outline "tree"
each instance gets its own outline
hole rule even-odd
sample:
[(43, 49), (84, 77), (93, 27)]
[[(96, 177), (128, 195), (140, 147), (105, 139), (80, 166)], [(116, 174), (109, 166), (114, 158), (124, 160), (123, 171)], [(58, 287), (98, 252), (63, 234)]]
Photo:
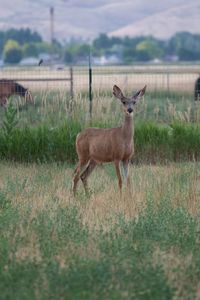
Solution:
[(37, 46), (33, 43), (28, 43), (24, 45), (23, 49), (23, 53), (25, 57), (32, 57), (30, 56), (34, 57), (37, 57), (38, 55), (38, 51)]
[(18, 42), (10, 39), (10, 40), (7, 41), (4, 47), (3, 54), (4, 52), (4, 60), (6, 63), (15, 64), (19, 63), (22, 58), (22, 49), (20, 47)]
[(136, 56), (136, 52), (134, 48), (132, 47), (125, 47), (123, 53), (123, 59), (125, 64), (128, 64), (133, 62), (134, 61)]
[(96, 38), (93, 42), (93, 46), (97, 49), (107, 49), (112, 46), (111, 41), (107, 35), (103, 33), (101, 33), (98, 38)]
[(159, 58), (162, 57), (163, 53), (163, 51), (162, 49), (156, 40), (151, 38), (149, 38), (140, 42), (136, 45), (136, 59), (139, 60), (146, 61), (151, 60), (155, 58)]
[(65, 50), (64, 55), (64, 60), (66, 63), (70, 63), (70, 65), (73, 61), (73, 57), (71, 53), (67, 50)]
[(90, 49), (90, 46), (87, 44), (81, 44), (73, 43), (69, 45), (65, 48), (64, 55), (65, 62), (70, 63), (75, 62), (79, 62), (84, 61), (88, 58)]
[(36, 43), (37, 42), (41, 42), (42, 40), (41, 36), (36, 32), (32, 32), (29, 28), (25, 28), (17, 29), (12, 28), (8, 30), (7, 31), (5, 34), (5, 40), (7, 40), (11, 39), (15, 40), (21, 45), (32, 42)]
[(33, 43), (38, 43), (42, 42), (42, 39), (40, 35), (36, 32), (32, 32), (29, 28), (25, 28), (17, 29), (12, 28), (6, 31), (0, 31), (0, 56), (4, 51), (4, 47), (6, 43), (10, 40), (14, 40), (14, 41), (18, 42), (18, 45), (22, 46), (26, 44)]
[(200, 35), (196, 34), (192, 34), (188, 32), (179, 32), (174, 35), (169, 41), (168, 46), (168, 50), (170, 54), (174, 54), (178, 56), (180, 60), (199, 60), (200, 58), (200, 51), (199, 53), (200, 45)]
[(42, 52), (46, 53), (50, 53), (51, 51), (51, 45), (49, 43), (45, 42), (38, 42), (40, 43), (35, 43), (35, 45), (37, 49), (38, 53), (42, 53)]

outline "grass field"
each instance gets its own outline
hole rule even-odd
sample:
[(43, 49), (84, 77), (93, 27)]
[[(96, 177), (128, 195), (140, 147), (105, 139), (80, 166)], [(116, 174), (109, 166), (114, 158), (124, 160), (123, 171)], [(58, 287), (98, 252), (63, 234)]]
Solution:
[(200, 220), (199, 216), (200, 202), (200, 165), (196, 163), (172, 164), (165, 166), (131, 166), (131, 173), (132, 192), (129, 196), (123, 190), (123, 196), (120, 200), (117, 188), (117, 180), (112, 166), (99, 167), (90, 178), (91, 194), (89, 198), (85, 198), (81, 184), (76, 200), (72, 197), (70, 190), (73, 167), (53, 164), (28, 165), (0, 162), (0, 281), (1, 299), (181, 299), (200, 299), (199, 272), (200, 254), (199, 250), (200, 240)]
[[(200, 129), (200, 106), (193, 102), (193, 85), (198, 72), (198, 66), (172, 66), (164, 71), (159, 67), (141, 66), (137, 68), (131, 67), (99, 68), (94, 69), (93, 112), (91, 121), (89, 116), (88, 85), (87, 68), (74, 68), (74, 82), (75, 96), (72, 103), (67, 84), (37, 83), (27, 82), (34, 97), (34, 105), (25, 105), (22, 99), (15, 97), (11, 98), (12, 106), (8, 110), (0, 109), (0, 154), (2, 159), (0, 165), (0, 300), (55, 299), (85, 300), (104, 299), (170, 299), (177, 300), (200, 299), (200, 212), (200, 165), (199, 161)], [(131, 195), (124, 188), (122, 199), (119, 195), (116, 175), (112, 165), (99, 166), (91, 176), (89, 182), (91, 190), (90, 195), (86, 197), (80, 184), (76, 198), (71, 195), (71, 184), (76, 156), (74, 145), (76, 134), (82, 129), (89, 126), (108, 127), (119, 126), (123, 121), (123, 115), (120, 104), (112, 95), (112, 84), (117, 84), (129, 93), (147, 84), (147, 93), (137, 106), (134, 119), (135, 127), (135, 154), (131, 170)], [(32, 73), (27, 73), (27, 69), (21, 69), (11, 75), (17, 79), (30, 76), (68, 76), (64, 70), (58, 71), (40, 68), (35, 68)], [(10, 77), (10, 69), (0, 71), (4, 78)], [(20, 164), (13, 161), (28, 162)]]

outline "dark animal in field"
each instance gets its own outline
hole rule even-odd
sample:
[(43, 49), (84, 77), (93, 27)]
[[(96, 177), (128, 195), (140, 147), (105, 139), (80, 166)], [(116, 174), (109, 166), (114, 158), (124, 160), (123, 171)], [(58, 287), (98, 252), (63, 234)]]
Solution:
[(195, 101), (200, 101), (200, 75), (195, 82), (195, 84), (194, 97)]
[(12, 95), (17, 95), (21, 97), (24, 97), (26, 102), (30, 102), (31, 104), (33, 101), (33, 99), (31, 94), (27, 88), (25, 88), (20, 84), (12, 80), (8, 79), (0, 79), (0, 106), (5, 106), (9, 97)]
[(43, 59), (40, 59), (39, 63), (38, 64), (39, 67), (43, 62)]

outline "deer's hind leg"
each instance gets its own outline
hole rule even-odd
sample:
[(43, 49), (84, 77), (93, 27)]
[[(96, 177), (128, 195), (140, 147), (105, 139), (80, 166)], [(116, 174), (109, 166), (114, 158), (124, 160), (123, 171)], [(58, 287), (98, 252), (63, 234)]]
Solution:
[(92, 172), (96, 166), (98, 164), (95, 161), (91, 160), (90, 161), (87, 167), (83, 172), (81, 175), (81, 179), (83, 183), (86, 195), (87, 193), (88, 195), (88, 190), (87, 179)]
[(75, 195), (77, 187), (78, 182), (80, 178), (80, 175), (82, 168), (89, 162), (85, 160), (79, 160), (78, 164), (74, 172), (73, 183), (72, 190), (74, 195)]

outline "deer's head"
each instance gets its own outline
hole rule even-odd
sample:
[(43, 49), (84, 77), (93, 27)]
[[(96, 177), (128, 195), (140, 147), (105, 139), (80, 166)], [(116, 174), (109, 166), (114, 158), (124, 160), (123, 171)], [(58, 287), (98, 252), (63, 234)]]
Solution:
[(144, 88), (136, 92), (133, 96), (129, 98), (124, 96), (121, 90), (118, 86), (114, 85), (113, 88), (113, 92), (114, 96), (120, 100), (123, 105), (124, 112), (129, 115), (132, 116), (134, 110), (134, 106), (138, 101), (145, 93), (146, 89), (146, 85), (145, 84)]

